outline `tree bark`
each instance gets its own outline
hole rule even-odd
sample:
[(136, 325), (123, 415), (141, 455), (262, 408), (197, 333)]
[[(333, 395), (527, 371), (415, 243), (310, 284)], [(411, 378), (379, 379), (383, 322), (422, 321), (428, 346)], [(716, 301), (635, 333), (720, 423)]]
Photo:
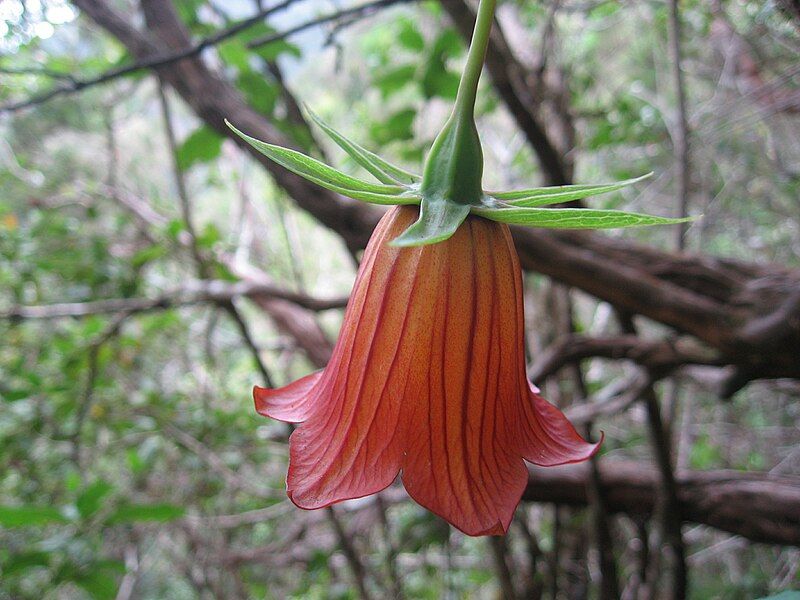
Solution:
[[(676, 476), (677, 494), (683, 521), (707, 525), (758, 542), (786, 545), (800, 546), (800, 479), (734, 471), (685, 472)], [(649, 516), (655, 511), (658, 495), (658, 474), (655, 469), (636, 462), (607, 460), (601, 464), (602, 485), (606, 493), (607, 508), (610, 512)], [(589, 501), (587, 490), (590, 465), (584, 464), (550, 468), (531, 467), (529, 483), (522, 500), (585, 507)]]

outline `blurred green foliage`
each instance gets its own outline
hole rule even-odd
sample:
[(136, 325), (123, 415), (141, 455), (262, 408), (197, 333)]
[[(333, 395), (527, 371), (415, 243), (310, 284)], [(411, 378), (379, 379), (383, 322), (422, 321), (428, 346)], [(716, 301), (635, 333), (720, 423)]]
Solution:
[[(78, 319), (0, 321), (0, 598), (116, 598), (125, 577), (135, 577), (138, 598), (252, 597), (355, 598), (346, 565), (330, 539), (319, 541), (320, 519), (296, 512), (283, 495), (286, 450), (283, 427), (255, 416), (249, 394), (260, 378), (235, 323), (217, 306), (198, 305), (134, 315), (99, 315)], [(180, 241), (187, 230), (181, 216), (153, 75), (142, 72), (13, 114), (0, 122), (0, 307), (135, 298), (162, 292), (197, 276), (189, 253)], [(283, 85), (349, 136), (416, 168), (453, 100), (465, 47), (436, 2), (388, 10), (337, 34), (335, 47), (320, 48), (319, 39), (283, 40), (250, 51), (246, 43), (285, 28), (259, 24), (204, 55), (253, 107), (301, 147), (319, 154), (313, 134), (298, 117)], [(692, 210), (706, 216), (689, 234), (693, 251), (800, 266), (798, 117), (765, 107), (725, 67), (708, 2), (684, 2), (685, 50), (694, 142)], [(647, 187), (598, 200), (598, 206), (667, 214), (673, 205), (670, 92), (666, 46), (666, 4), (606, 1), (565, 3), (557, 15), (547, 60), (566, 77), (577, 129), (577, 181), (623, 179), (654, 169), (659, 175)], [(171, 94), (180, 140), (177, 159), (189, 186), (200, 247), (212, 255), (226, 253), (247, 259), (285, 287), (325, 298), (347, 293), (353, 277), (352, 259), (340, 241), (290, 204), (259, 167), (203, 124)], [(754, 384), (725, 407), (699, 386), (687, 384), (681, 392), (685, 463), (695, 469), (796, 469), (798, 405), (792, 391)], [(37, 67), (42, 73), (0, 74), (0, 102), (23, 99), (60, 83), (43, 70), (86, 79), (131, 60), (124, 49), (61, 2), (42, 3), (62, 11), (43, 11), (8, 0), (0, 35), (2, 68)], [(407, 593), (412, 598), (487, 597), (496, 584), (484, 540), (464, 539), (415, 504), (397, 502), (387, 510)], [(691, 530), (692, 598), (751, 598), (799, 585), (797, 550), (738, 544), (711, 557), (700, 553), (724, 539), (719, 533)], [(763, 60), (763, 78), (797, 94), (797, 35), (774, 3), (723, 2), (731, 24)], [(487, 84), (479, 109), (492, 185), (538, 180), (534, 157)], [(241, 304), (268, 368), (282, 384), (310, 371), (310, 363), (255, 305)], [(519, 52), (534, 61), (550, 15), (546, 3), (508, 0), (503, 8)], [(603, 421), (607, 454), (646, 459), (649, 451), (642, 418), (635, 412)], [(192, 36), (205, 37), (237, 20), (217, 2), (184, 0), (175, 3)], [(384, 579), (385, 537), (354, 517), (360, 552), (370, 569)], [(528, 507), (542, 550), (555, 547), (552, 510)], [(579, 545), (585, 516), (579, 511), (562, 511), (562, 543)], [(587, 331), (603, 330), (602, 308), (586, 298), (580, 305), (578, 328)], [(624, 367), (603, 365), (591, 368), (589, 386), (596, 390), (624, 374)], [(218, 518), (265, 509), (276, 511), (253, 522), (224, 527)], [(670, 232), (648, 230), (624, 235), (667, 248)], [(337, 331), (340, 313), (323, 313), (318, 321), (332, 338)], [(636, 569), (628, 549), (621, 549), (624, 575)], [(214, 274), (234, 278), (220, 260)], [(356, 166), (337, 154), (335, 162), (355, 171)]]

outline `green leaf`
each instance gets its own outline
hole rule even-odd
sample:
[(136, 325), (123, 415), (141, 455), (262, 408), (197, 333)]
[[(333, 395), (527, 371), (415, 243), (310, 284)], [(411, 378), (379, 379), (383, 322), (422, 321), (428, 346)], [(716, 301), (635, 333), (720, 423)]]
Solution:
[(189, 135), (177, 150), (177, 160), (180, 169), (185, 171), (193, 165), (200, 162), (207, 162), (216, 158), (220, 154), (223, 138), (217, 132), (206, 126), (201, 126)]
[(234, 132), (260, 152), (278, 164), (289, 170), (322, 187), (358, 200), (378, 204), (416, 204), (420, 203), (420, 197), (409, 191), (405, 186), (388, 185), (368, 183), (341, 172), (317, 160), (298, 152), (263, 142), (242, 133), (226, 121), (228, 125)]
[(81, 517), (87, 518), (95, 514), (100, 507), (103, 499), (114, 487), (104, 480), (99, 480), (90, 485), (81, 493), (76, 502), (76, 506)]
[(248, 69), (248, 55), (249, 51), (243, 40), (234, 38), (222, 43), (217, 46), (217, 51), (224, 62), (229, 65), (233, 66), (242, 71)]
[(277, 40), (268, 44), (262, 45), (255, 49), (255, 53), (268, 62), (274, 62), (281, 54), (289, 54), (297, 58), (302, 57), (302, 51), (298, 46), (285, 40)]
[(611, 210), (575, 209), (521, 208), (503, 208), (499, 209), (481, 208), (473, 208), (473, 213), (479, 216), (499, 222), (545, 228), (564, 229), (606, 229), (661, 225), (670, 225), (693, 221), (696, 217), (677, 219)]
[(126, 504), (119, 507), (108, 519), (108, 524), (116, 524), (140, 522), (165, 522), (174, 520), (182, 517), (185, 513), (185, 509), (179, 506), (166, 504)]
[(25, 399), (31, 396), (34, 392), (29, 388), (4, 389), (0, 388), (0, 398), (7, 402), (14, 402)]
[(374, 140), (380, 145), (384, 145), (394, 141), (400, 140), (400, 141), (413, 139), (414, 135), (413, 130), (413, 124), (416, 117), (416, 110), (409, 108), (398, 111), (391, 115), (387, 120), (382, 123), (376, 123), (370, 129), (370, 133)]
[(106, 561), (97, 561), (90, 566), (85, 573), (75, 573), (71, 580), (88, 592), (94, 600), (112, 600), (116, 597), (118, 590), (118, 583), (119, 579), (126, 571), (124, 563), (117, 561), (104, 560)]
[(452, 26), (443, 31), (434, 42), (432, 52), (435, 54), (439, 54), (445, 57), (454, 57), (463, 53), (465, 49), (464, 43), (462, 37)]
[(44, 525), (54, 523), (66, 523), (67, 519), (62, 515), (59, 509), (51, 506), (37, 506), (27, 505), (18, 507), (0, 506), (0, 526), (7, 527), (18, 527)]
[(405, 65), (391, 69), (374, 78), (374, 85), (379, 89), (384, 100), (400, 90), (414, 80), (417, 69), (416, 65)]
[(401, 28), (397, 36), (397, 41), (404, 47), (410, 50), (418, 52), (423, 50), (425, 46), (425, 41), (423, 37), (416, 27), (414, 23), (411, 19), (404, 18), (400, 22), (400, 26)]
[(245, 97), (249, 105), (265, 115), (272, 115), (279, 97), (279, 91), (277, 86), (270, 83), (261, 75), (255, 72), (248, 70), (244, 70), (239, 75), (236, 81), (237, 87)]
[(589, 184), (543, 187), (517, 191), (503, 192), (487, 192), (490, 197), (502, 202), (506, 202), (515, 207), (530, 207), (543, 206), (577, 200), (596, 195), (607, 193), (618, 190), (636, 183), (652, 176), (652, 172), (639, 177), (619, 182), (602, 184)]
[(150, 246), (147, 246), (139, 250), (131, 257), (130, 262), (133, 267), (138, 268), (157, 260), (167, 255), (169, 251), (165, 246), (158, 244)]
[(439, 96), (445, 99), (452, 100), (456, 98), (461, 77), (459, 73), (448, 70), (447, 65), (448, 59), (463, 49), (462, 40), (454, 30), (450, 29), (442, 33), (435, 42), (426, 60), (421, 81), (422, 91), (426, 98), (431, 98), (435, 96)]
[(27, 552), (19, 554), (12, 554), (10, 558), (2, 562), (2, 572), (5, 577), (9, 577), (14, 574), (25, 571), (30, 568), (41, 567), (45, 567), (49, 566), (51, 557), (50, 553), (39, 551)]
[(442, 199), (431, 200), (425, 197), (422, 201), (419, 219), (397, 238), (389, 244), (396, 247), (411, 247), (437, 243), (449, 239), (468, 216), (472, 207), (465, 204), (458, 204)]
[(411, 185), (420, 181), (422, 177), (411, 173), (384, 160), (384, 159), (347, 138), (327, 124), (313, 112), (307, 108), (307, 112), (312, 120), (340, 147), (359, 164), (384, 184), (402, 184)]

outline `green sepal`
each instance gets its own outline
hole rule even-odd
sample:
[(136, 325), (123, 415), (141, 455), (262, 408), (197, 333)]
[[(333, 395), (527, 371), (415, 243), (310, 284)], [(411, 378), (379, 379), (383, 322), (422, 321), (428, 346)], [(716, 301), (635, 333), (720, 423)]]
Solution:
[(651, 172), (636, 178), (613, 183), (601, 184), (589, 184), (543, 187), (526, 190), (503, 192), (487, 192), (488, 198), (510, 205), (514, 207), (531, 207), (544, 206), (583, 199), (588, 197), (607, 193), (627, 187), (650, 177), (654, 174)]
[(498, 222), (544, 228), (565, 229), (606, 229), (661, 225), (670, 225), (693, 221), (699, 217), (677, 218), (670, 218), (612, 210), (576, 209), (522, 208), (473, 208), (473, 214)]
[(355, 142), (350, 140), (327, 124), (306, 106), (309, 117), (341, 148), (360, 165), (384, 184), (397, 185), (413, 185), (421, 181), (421, 176), (409, 172), (388, 162), (376, 154), (364, 148)]
[(354, 199), (376, 204), (388, 205), (407, 204), (420, 204), (421, 198), (406, 187), (397, 185), (374, 184), (354, 178), (302, 153), (263, 142), (243, 133), (227, 121), (227, 125), (240, 137), (271, 160), (298, 175), (322, 187)]
[(469, 205), (459, 204), (442, 199), (433, 199), (424, 197), (421, 204), (419, 219), (405, 230), (406, 231), (390, 243), (391, 246), (400, 247), (411, 247), (432, 244), (444, 241), (450, 238), (464, 221), (470, 213), (471, 208)]

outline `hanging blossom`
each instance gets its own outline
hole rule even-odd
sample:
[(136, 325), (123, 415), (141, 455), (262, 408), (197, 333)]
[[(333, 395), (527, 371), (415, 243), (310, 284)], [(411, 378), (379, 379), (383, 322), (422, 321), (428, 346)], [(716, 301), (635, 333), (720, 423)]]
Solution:
[(362, 261), (333, 356), (325, 369), (277, 390), (254, 388), (256, 408), (261, 415), (299, 425), (291, 435), (287, 493), (299, 508), (316, 509), (341, 501), (373, 494), (389, 486), (400, 473), (405, 488), (416, 501), (469, 535), (493, 535), (505, 533), (528, 480), (526, 461), (546, 467), (587, 460), (600, 446), (583, 440), (559, 409), (544, 400), (526, 378), (522, 281), (519, 263), (507, 223), (549, 228), (594, 229), (678, 223), (684, 221), (620, 211), (546, 207), (620, 189), (643, 178), (608, 184), (549, 187), (499, 193), (482, 191), (483, 155), (474, 119), (475, 100), (496, 1), (482, 0), (470, 51), (453, 112), (430, 150), (422, 177), (403, 170), (353, 142), (311, 114), (321, 129), (379, 182), (372, 183), (357, 179), (303, 154), (256, 140), (231, 127), (237, 134), (273, 161), (325, 188), (365, 202), (392, 206), (376, 228)]
[(517, 255), (507, 226), (472, 216), (446, 242), (409, 248), (392, 247), (389, 243), (418, 218), (416, 207), (394, 207), (382, 218), (366, 250), (338, 341), (327, 368), (279, 390), (255, 389), (256, 408), (262, 415), (302, 425), (292, 434), (287, 488), (290, 499), (300, 508), (313, 509), (377, 492), (391, 484), (401, 470), (404, 486), (416, 501), (470, 535), (499, 534), (506, 530), (529, 477), (523, 459), (544, 467), (585, 460), (599, 448), (582, 440), (561, 412), (540, 397), (527, 380), (524, 356), (522, 281)]

